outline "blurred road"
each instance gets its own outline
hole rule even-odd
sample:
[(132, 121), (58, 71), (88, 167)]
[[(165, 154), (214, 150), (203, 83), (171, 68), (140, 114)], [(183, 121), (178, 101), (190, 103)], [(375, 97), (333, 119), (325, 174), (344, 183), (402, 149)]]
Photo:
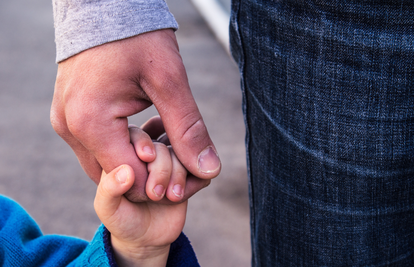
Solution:
[[(49, 119), (49, 113), (56, 71), (52, 7), (50, 0), (15, 0), (0, 2), (0, 192), (20, 202), (40, 225), (43, 232), (77, 236), (90, 240), (100, 223), (93, 209), (93, 202), (96, 186), (84, 173), (71, 149), (52, 129)], [(241, 110), (241, 97), (238, 72), (235, 65), (188, 0), (169, 0), (169, 6), (180, 25), (177, 36), (192, 90), (223, 163), (223, 173), (208, 187), (190, 199), (187, 221), (185, 232), (192, 242), (202, 267), (233, 266), (250, 266), (249, 218), (246, 169), (244, 151), (244, 128)], [(153, 107), (144, 112), (131, 118), (130, 122), (139, 125), (157, 112)]]

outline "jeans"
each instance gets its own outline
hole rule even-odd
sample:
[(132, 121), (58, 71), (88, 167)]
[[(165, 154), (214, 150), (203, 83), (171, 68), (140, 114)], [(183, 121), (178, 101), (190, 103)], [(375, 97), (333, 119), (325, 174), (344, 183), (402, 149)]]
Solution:
[(252, 266), (414, 266), (414, 19), (414, 1), (391, 0), (375, 1), (343, 0), (339, 1), (317, 0), (298, 1), (268, 0), (233, 0), (230, 30), (232, 53), (240, 69), (246, 129), (246, 142), (251, 220)]

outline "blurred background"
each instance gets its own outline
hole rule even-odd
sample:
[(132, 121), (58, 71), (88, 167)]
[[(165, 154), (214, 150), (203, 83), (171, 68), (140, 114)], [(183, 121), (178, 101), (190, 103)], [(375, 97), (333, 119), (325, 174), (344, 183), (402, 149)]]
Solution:
[[(84, 173), (71, 149), (54, 131), (50, 125), (49, 114), (56, 72), (53, 20), (51, 0), (14, 0), (0, 2), (0, 194), (6, 195), (20, 202), (40, 225), (45, 234), (59, 234), (75, 236), (90, 240), (100, 223), (93, 209), (93, 202), (96, 186)], [(221, 18), (204, 14), (195, 0), (169, 0), (167, 4), (181, 26), (176, 34), (194, 95), (223, 163), (222, 173), (206, 188), (190, 199), (185, 231), (192, 243), (202, 267), (233, 266), (250, 266), (249, 214), (244, 144), (244, 128), (241, 110), (241, 97), (237, 67), (228, 54), (225, 46), (212, 25)], [(139, 125), (157, 113), (153, 107), (131, 118), (130, 122)], [(220, 7), (228, 17), (230, 0), (223, 0), (219, 3), (204, 0)], [(226, 31), (228, 25), (218, 27)]]

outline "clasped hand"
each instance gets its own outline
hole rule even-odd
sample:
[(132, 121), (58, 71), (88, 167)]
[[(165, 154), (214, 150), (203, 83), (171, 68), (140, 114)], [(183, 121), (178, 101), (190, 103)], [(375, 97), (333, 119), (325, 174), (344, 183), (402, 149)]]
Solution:
[[(128, 164), (133, 169), (135, 177), (134, 184), (126, 194), (127, 198), (136, 202), (159, 199), (164, 189), (159, 186), (148, 190), (146, 181), (148, 174), (145, 164), (139, 160), (133, 146), (130, 142), (127, 117), (137, 113), (154, 104), (160, 115), (177, 157), (186, 169), (193, 175), (188, 178), (185, 184), (178, 184), (175, 193), (180, 194), (178, 185), (185, 186), (181, 200), (185, 200), (208, 184), (208, 180), (217, 176), (220, 172), (221, 164), (213, 143), (210, 138), (200, 113), (192, 95), (183, 63), (179, 53), (174, 31), (170, 29), (163, 29), (138, 35), (130, 38), (108, 43), (88, 49), (59, 63), (54, 96), (51, 111), (51, 122), (56, 132), (71, 146), (88, 176), (98, 185), (102, 170), (108, 173), (121, 164)], [(178, 197), (167, 190), (163, 201), (174, 200)]]
[[(156, 139), (163, 133), (163, 127), (159, 116), (151, 119), (140, 128), (134, 126), (130, 126), (131, 143), (134, 147), (138, 156), (143, 162), (147, 162), (147, 169), (149, 174), (146, 186), (147, 195), (155, 202), (147, 202), (135, 203), (128, 200), (124, 195), (134, 184), (134, 171), (132, 167), (124, 164), (116, 168), (108, 174), (103, 171), (100, 179), (94, 204), (97, 215), (111, 234), (111, 241), (117, 262), (121, 266), (165, 266), (168, 257), (170, 244), (177, 239), (183, 228), (186, 216), (187, 201), (174, 205), (158, 203), (167, 194), (169, 199), (175, 202), (181, 202), (184, 194), (187, 172), (178, 159), (171, 147), (161, 142), (153, 142), (152, 139)], [(155, 153), (147, 153), (153, 149)]]

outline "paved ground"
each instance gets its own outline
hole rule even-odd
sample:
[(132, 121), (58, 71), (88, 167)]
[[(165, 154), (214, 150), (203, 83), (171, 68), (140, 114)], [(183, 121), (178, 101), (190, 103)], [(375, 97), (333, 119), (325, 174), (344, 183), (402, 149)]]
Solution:
[[(44, 232), (78, 236), (90, 240), (99, 223), (92, 206), (96, 186), (86, 177), (69, 147), (54, 133), (49, 121), (49, 110), (52, 97), (56, 66), (54, 62), (55, 52), (53, 32), (52, 7), (50, 0), (31, 1), (27, 0), (15, 0), (11, 1), (0, 1), (0, 194), (5, 194), (19, 201), (39, 223)], [(223, 172), (209, 187), (191, 199), (185, 231), (191, 239), (202, 266), (250, 266), (250, 254), (247, 189), (243, 142), (244, 134), (238, 73), (235, 65), (216, 40), (188, 0), (170, 0), (169, 5), (181, 26), (177, 34), (182, 54), (194, 94), (212, 137), (219, 151), (223, 164)], [(131, 122), (139, 124), (155, 113), (153, 108), (144, 113), (131, 118)]]

